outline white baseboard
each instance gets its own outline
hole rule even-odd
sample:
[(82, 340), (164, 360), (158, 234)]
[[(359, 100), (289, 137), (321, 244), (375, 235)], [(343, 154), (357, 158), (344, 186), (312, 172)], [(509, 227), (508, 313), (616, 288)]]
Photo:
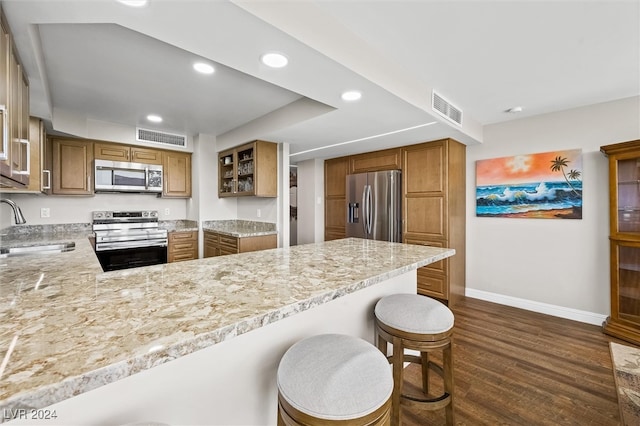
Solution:
[(563, 318), (600, 326), (606, 320), (607, 316), (600, 314), (554, 305), (494, 293), (468, 288), (464, 291), (466, 296), (496, 303)]

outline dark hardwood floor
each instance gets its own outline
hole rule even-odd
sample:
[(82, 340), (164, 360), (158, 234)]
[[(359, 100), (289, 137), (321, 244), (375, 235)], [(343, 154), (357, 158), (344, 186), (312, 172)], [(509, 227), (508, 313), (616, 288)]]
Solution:
[[(470, 298), (465, 299), (452, 309), (455, 316), (454, 347), (454, 373), (455, 393), (454, 409), (456, 424), (470, 425), (619, 425), (620, 421), (613, 373), (608, 343), (617, 339), (604, 335), (599, 327)], [(403, 426), (445, 425), (444, 411), (426, 412), (403, 408)], [(414, 392), (420, 387), (419, 366), (411, 364), (406, 370), (406, 386)], [(435, 380), (432, 386), (434, 395), (439, 390)]]

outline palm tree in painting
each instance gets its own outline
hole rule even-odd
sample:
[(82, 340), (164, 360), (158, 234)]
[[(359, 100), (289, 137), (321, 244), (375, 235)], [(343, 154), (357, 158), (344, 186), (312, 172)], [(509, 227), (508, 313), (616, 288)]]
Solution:
[[(571, 183), (565, 172), (564, 168), (568, 166), (568, 160), (560, 156), (556, 156), (555, 160), (551, 160), (552, 164), (550, 168), (552, 172), (561, 171), (565, 180), (569, 186), (576, 196), (580, 197), (580, 196)], [(580, 176), (580, 172), (576, 170), (570, 170), (570, 177), (575, 180)]]
[(580, 176), (581, 176), (581, 172), (574, 169), (571, 169), (568, 175), (569, 179), (574, 180), (579, 180)]

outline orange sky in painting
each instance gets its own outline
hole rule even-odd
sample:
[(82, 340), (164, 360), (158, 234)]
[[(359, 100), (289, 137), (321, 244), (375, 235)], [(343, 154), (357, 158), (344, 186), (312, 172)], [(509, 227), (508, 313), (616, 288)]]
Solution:
[(564, 177), (560, 171), (556, 172), (552, 172), (550, 168), (553, 160), (558, 156), (560, 156), (567, 159), (567, 167), (565, 167), (565, 174), (573, 169), (582, 172), (581, 150), (574, 150), (558, 151), (514, 156), (483, 160), (476, 161), (476, 186), (482, 186), (500, 184), (510, 184), (540, 182), (547, 181), (564, 181)]

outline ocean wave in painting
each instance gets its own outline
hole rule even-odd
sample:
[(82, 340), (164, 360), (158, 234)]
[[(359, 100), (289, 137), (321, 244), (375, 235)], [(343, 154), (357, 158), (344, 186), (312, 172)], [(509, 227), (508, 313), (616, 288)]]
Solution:
[(571, 182), (573, 189), (565, 182), (546, 182), (526, 184), (481, 186), (476, 188), (476, 215), (481, 216), (493, 216), (544, 210), (567, 209), (582, 206), (582, 183), (578, 181)]

